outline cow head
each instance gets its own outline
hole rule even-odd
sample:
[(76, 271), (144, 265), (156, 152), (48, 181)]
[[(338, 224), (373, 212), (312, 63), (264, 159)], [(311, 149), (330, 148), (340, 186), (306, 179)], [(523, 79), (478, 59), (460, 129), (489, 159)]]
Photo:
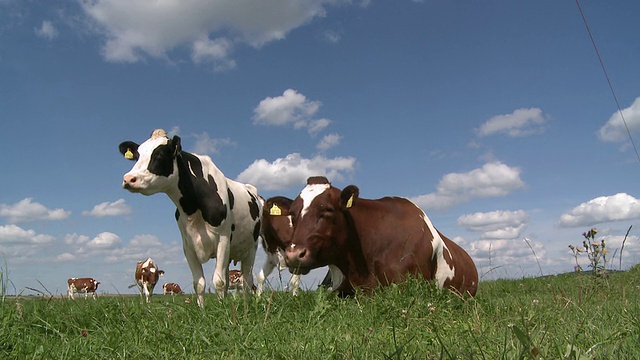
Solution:
[(161, 129), (157, 129), (152, 133), (151, 138), (139, 145), (131, 141), (122, 142), (119, 146), (119, 151), (125, 158), (136, 162), (130, 171), (123, 176), (123, 187), (131, 192), (147, 195), (151, 195), (159, 192), (163, 192), (175, 185), (178, 180), (177, 167), (175, 159), (181, 150), (181, 142), (178, 136), (169, 139), (165, 131)]
[(286, 257), (287, 265), (294, 274), (306, 274), (312, 269), (327, 265), (336, 265), (344, 252), (347, 241), (351, 236), (349, 223), (350, 219), (349, 211), (357, 203), (359, 191), (356, 186), (350, 185), (342, 191), (332, 186), (325, 177), (312, 177), (307, 180), (307, 185), (293, 202), (290, 208), (293, 225), (293, 234), (291, 243), (286, 249)]
[(290, 209), (293, 200), (281, 196), (277, 196), (267, 199), (263, 208), (262, 225), (263, 237), (266, 242), (265, 249), (271, 253), (275, 253), (278, 249), (285, 249), (291, 242), (293, 232), (293, 228), (291, 220)]

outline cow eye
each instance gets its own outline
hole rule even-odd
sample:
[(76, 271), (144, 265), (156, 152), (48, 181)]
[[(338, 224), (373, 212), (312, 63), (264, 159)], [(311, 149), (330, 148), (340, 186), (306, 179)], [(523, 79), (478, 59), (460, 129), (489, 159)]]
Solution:
[(333, 207), (327, 206), (325, 207), (323, 207), (321, 212), (320, 213), (320, 217), (327, 218), (332, 218), (335, 214), (335, 210)]

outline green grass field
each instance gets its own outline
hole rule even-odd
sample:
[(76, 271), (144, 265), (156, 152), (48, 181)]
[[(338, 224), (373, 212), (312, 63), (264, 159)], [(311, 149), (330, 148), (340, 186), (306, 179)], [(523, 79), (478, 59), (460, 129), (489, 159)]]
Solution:
[(91, 358), (124, 359), (421, 359), (640, 359), (640, 266), (627, 271), (613, 273), (606, 279), (583, 273), (513, 280), (483, 281), (476, 298), (465, 300), (417, 279), (382, 290), (373, 295), (359, 295), (349, 299), (339, 299), (323, 290), (305, 291), (295, 298), (284, 292), (267, 292), (260, 298), (240, 294), (222, 299), (208, 294), (205, 310), (198, 308), (190, 295), (171, 296), (155, 295), (151, 304), (144, 304), (137, 296), (100, 296), (96, 301), (81, 297), (71, 301), (57, 297), (1, 297), (0, 359), (68, 359)]

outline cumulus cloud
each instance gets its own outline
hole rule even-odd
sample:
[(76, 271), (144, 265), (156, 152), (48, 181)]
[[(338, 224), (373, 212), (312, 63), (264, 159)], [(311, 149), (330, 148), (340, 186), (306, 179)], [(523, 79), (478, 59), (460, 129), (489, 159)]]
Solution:
[(113, 233), (109, 232), (102, 232), (88, 242), (86, 244), (85, 248), (90, 251), (96, 251), (111, 250), (120, 247), (122, 242), (119, 236)]
[(324, 136), (322, 140), (316, 146), (318, 150), (325, 151), (336, 146), (341, 142), (342, 136), (339, 135), (334, 133), (335, 134), (331, 134)]
[(522, 231), (526, 228), (529, 218), (527, 212), (523, 210), (511, 211), (498, 210), (491, 212), (481, 212), (460, 216), (457, 221), (458, 225), (463, 226), (468, 230), (481, 233), (481, 239), (516, 239), (520, 238)]
[(83, 211), (82, 215), (89, 216), (93, 216), (99, 218), (109, 216), (118, 216), (127, 214), (131, 213), (131, 209), (126, 203), (125, 205), (125, 200), (121, 198), (113, 202), (104, 202), (97, 205), (90, 211)]
[(31, 198), (25, 198), (17, 203), (10, 205), (4, 204), (0, 204), (0, 217), (6, 217), (9, 222), (17, 223), (41, 220), (62, 220), (67, 218), (70, 216), (70, 212), (62, 209), (48, 209), (42, 204), (33, 202)]
[(298, 153), (288, 154), (285, 158), (279, 158), (272, 162), (263, 159), (257, 160), (253, 163), (238, 176), (237, 180), (246, 183), (250, 183), (261, 189), (268, 190), (282, 190), (294, 186), (300, 186), (305, 184), (308, 177), (316, 175), (323, 175), (333, 181), (344, 179), (347, 174), (351, 174), (355, 168), (356, 159), (352, 157), (338, 157), (330, 159), (322, 156), (317, 156), (310, 159), (304, 158)]
[[(552, 262), (547, 256), (547, 251), (544, 245), (539, 242), (529, 240), (530, 248), (524, 240), (490, 239), (476, 241), (471, 243), (469, 253), (474, 260), (481, 276), (492, 272), (501, 269), (514, 276), (515, 271), (524, 271), (526, 275), (539, 274), (538, 263), (544, 264)], [(535, 250), (535, 255), (531, 249)], [(518, 269), (513, 268), (516, 265)]]
[(560, 227), (568, 227), (591, 226), (600, 223), (615, 221), (622, 221), (636, 219), (640, 218), (640, 201), (632, 196), (625, 193), (620, 193), (610, 196), (603, 196), (592, 199), (575, 207), (568, 212), (561, 215), (559, 223)]
[(477, 130), (477, 134), (482, 137), (498, 133), (503, 133), (511, 137), (522, 137), (541, 133), (545, 131), (545, 125), (548, 120), (542, 113), (541, 109), (537, 108), (520, 108), (509, 114), (494, 116), (483, 124)]
[(26, 230), (18, 226), (11, 224), (8, 225), (0, 226), (0, 245), (39, 245), (51, 243), (55, 241), (55, 237), (48, 235), (36, 233), (33, 229)]
[(207, 131), (199, 134), (194, 134), (196, 141), (193, 150), (194, 153), (199, 154), (213, 154), (218, 153), (221, 147), (228, 146), (232, 146), (236, 144), (229, 138), (211, 138)]
[(136, 248), (147, 248), (159, 246), (162, 244), (160, 240), (157, 236), (148, 234), (136, 235), (130, 242), (129, 246)]
[(43, 21), (40, 27), (35, 29), (35, 31), (36, 35), (40, 37), (48, 40), (52, 40), (58, 36), (58, 31), (53, 25), (50, 21)]
[(292, 125), (295, 128), (305, 128), (312, 134), (319, 132), (328, 126), (331, 121), (327, 119), (314, 119), (314, 115), (317, 113), (321, 106), (321, 102), (308, 100), (306, 96), (293, 89), (286, 89), (281, 96), (272, 97), (268, 97), (262, 100), (254, 110), (253, 123), (259, 125), (286, 126)]
[(234, 62), (230, 58), (233, 48), (232, 43), (247, 44), (257, 48), (269, 42), (284, 39), (290, 31), (326, 14), (325, 4), (331, 4), (334, 0), (320, 0), (300, 1), (296, 0), (260, 1), (186, 1), (172, 0), (157, 2), (134, 2), (115, 0), (81, 1), (82, 8), (106, 39), (102, 52), (106, 60), (116, 62), (138, 62), (146, 56), (164, 59), (171, 50), (181, 47), (192, 48), (192, 60), (196, 62), (212, 61), (227, 67)]
[(454, 173), (446, 174), (439, 182), (436, 192), (418, 196), (410, 199), (424, 209), (440, 210), (448, 208), (456, 204), (466, 202), (476, 198), (481, 198), (505, 196), (516, 190), (526, 186), (520, 177), (520, 169), (516, 167), (511, 167), (498, 161), (487, 163), (480, 168), (475, 169), (466, 173)]
[[(598, 133), (598, 137), (601, 141), (608, 142), (623, 142), (628, 141), (629, 137), (627, 130), (620, 114), (620, 112), (614, 112), (604, 126), (599, 129)], [(623, 115), (629, 130), (632, 134), (640, 132), (640, 97), (635, 99), (632, 105), (622, 110)]]

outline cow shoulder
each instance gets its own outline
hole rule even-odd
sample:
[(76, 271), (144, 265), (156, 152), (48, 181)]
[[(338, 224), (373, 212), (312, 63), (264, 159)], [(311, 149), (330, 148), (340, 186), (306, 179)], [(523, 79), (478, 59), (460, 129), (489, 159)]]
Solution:
[[(204, 171), (203, 161), (212, 161), (207, 158), (201, 158), (192, 154), (182, 151), (178, 161), (178, 166), (179, 176), (178, 187), (182, 196), (179, 201), (182, 209), (187, 215), (191, 215), (200, 210), (205, 221), (212, 226), (218, 227), (227, 217), (227, 206), (220, 194), (220, 188), (222, 184), (218, 184), (213, 175)], [(224, 177), (220, 175), (221, 181), (227, 181)], [(224, 195), (228, 196), (228, 191), (224, 191)]]

